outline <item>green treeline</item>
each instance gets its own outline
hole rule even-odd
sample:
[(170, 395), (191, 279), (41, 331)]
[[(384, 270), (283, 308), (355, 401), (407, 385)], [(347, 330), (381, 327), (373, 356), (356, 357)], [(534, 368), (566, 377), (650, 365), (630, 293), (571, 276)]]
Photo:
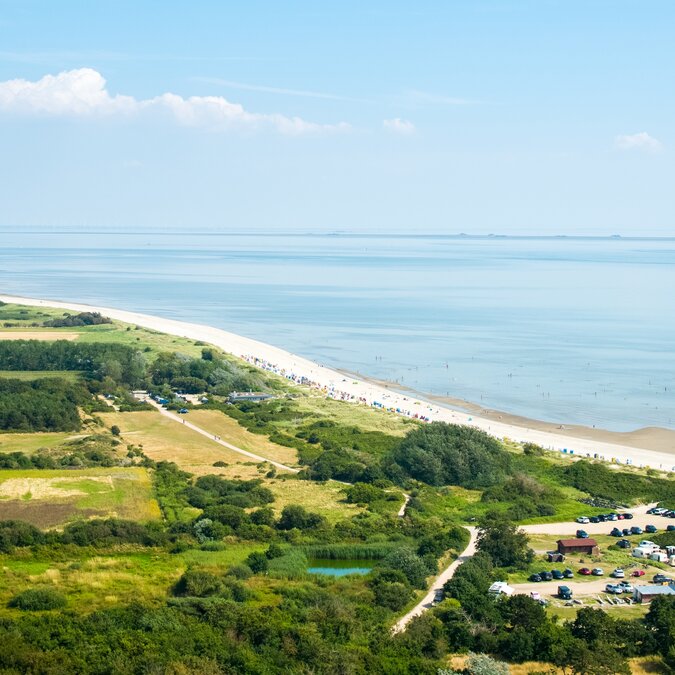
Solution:
[(89, 393), (83, 385), (56, 378), (40, 379), (32, 382), (0, 378), (0, 431), (68, 431), (79, 430), (81, 422), (77, 407), (89, 404), (91, 408), (95, 406)]

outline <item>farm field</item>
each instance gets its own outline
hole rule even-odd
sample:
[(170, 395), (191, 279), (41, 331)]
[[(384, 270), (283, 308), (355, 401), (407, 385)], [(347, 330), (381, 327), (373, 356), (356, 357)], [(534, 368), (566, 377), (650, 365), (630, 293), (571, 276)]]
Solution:
[(135, 467), (123, 468), (102, 468), (71, 470), (0, 470), (0, 520), (23, 520), (43, 528), (54, 528), (76, 519), (95, 517), (116, 517), (139, 521), (148, 521), (159, 517), (159, 507), (153, 496), (150, 477), (146, 469)]

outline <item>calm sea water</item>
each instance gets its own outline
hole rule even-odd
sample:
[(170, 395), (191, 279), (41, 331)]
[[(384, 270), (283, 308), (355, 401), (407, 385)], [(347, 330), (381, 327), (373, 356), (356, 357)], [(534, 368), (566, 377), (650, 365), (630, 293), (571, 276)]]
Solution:
[(330, 365), (397, 382), (423, 392), (458, 397), (492, 408), (547, 420), (625, 430), (651, 425), (675, 428), (675, 240), (490, 238), (373, 236), (241, 235), (171, 233), (13, 233), (0, 231), (0, 289), (8, 293), (107, 305), (180, 319), (206, 323), (266, 341)]

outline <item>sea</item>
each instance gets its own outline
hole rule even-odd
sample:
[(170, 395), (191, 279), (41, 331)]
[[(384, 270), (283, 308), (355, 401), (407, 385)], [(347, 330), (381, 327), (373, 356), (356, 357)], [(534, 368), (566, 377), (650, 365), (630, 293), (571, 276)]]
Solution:
[(285, 348), (323, 364), (391, 382), (427, 394), (460, 398), (486, 408), (564, 424), (581, 424), (624, 432), (651, 425), (675, 429), (675, 239), (468, 236), (428, 234), (280, 233), (226, 233), (215, 231), (146, 231), (141, 228), (131, 231), (53, 230), (0, 230), (0, 292), (108, 306), (212, 325)]

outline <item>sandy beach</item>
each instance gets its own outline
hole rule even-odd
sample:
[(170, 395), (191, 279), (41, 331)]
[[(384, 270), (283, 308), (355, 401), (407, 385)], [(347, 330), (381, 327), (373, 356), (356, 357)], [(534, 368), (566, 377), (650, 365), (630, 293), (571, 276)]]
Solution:
[(641, 467), (646, 466), (667, 471), (675, 471), (675, 432), (665, 429), (645, 429), (624, 433), (542, 422), (473, 407), (467, 413), (468, 403), (454, 401), (455, 405), (463, 409), (452, 409), (453, 400), (434, 397), (423, 400), (418, 394), (398, 390), (390, 385), (332, 369), (274, 346), (212, 327), (111, 308), (56, 301), (0, 295), (0, 300), (5, 302), (75, 311), (95, 311), (117, 320), (150, 329), (211, 344), (256, 366), (318, 390), (333, 398), (384, 409), (413, 418), (469, 425), (482, 429), (494, 436), (520, 442), (531, 442), (574, 457), (585, 456)]

